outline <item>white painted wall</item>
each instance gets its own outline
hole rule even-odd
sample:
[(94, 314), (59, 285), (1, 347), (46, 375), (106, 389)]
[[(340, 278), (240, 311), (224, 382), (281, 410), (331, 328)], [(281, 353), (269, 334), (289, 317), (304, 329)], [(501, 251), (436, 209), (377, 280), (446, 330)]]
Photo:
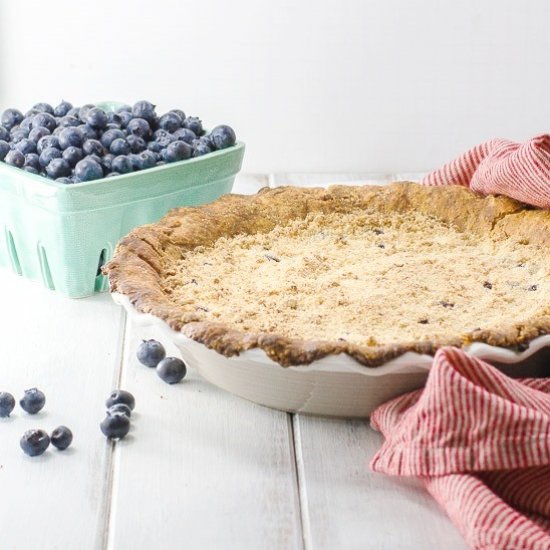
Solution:
[(177, 106), (202, 117), (206, 124), (231, 123), (248, 146), (245, 171), (417, 171), (436, 166), (473, 144), (498, 135), (520, 140), (550, 128), (550, 3), (546, 0), (337, 0), (184, 0), (98, 0), (86, 3), (69, 0), (0, 0), (0, 105), (26, 108), (40, 99), (55, 102), (63, 97), (78, 103), (107, 99), (131, 101), (144, 98), (154, 100), (161, 109)]

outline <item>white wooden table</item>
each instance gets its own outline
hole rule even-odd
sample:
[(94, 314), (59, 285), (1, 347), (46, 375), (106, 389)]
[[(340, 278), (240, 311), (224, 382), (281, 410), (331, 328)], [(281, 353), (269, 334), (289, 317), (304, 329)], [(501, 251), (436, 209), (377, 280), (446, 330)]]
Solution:
[[(0, 550), (77, 550), (268, 549), (461, 549), (466, 547), (457, 531), (418, 481), (390, 478), (370, 472), (367, 464), (383, 440), (365, 421), (334, 420), (287, 414), (258, 406), (218, 390), (191, 372), (183, 383), (172, 387), (163, 383), (152, 370), (138, 364), (134, 354), (140, 339), (158, 336), (130, 326), (121, 308), (105, 294), (79, 300), (68, 299), (9, 273), (0, 270), (1, 335), (0, 390), (11, 391), (18, 398), (26, 388), (37, 386), (47, 394), (46, 408), (36, 416), (28, 416), (17, 406), (10, 419), (0, 419)], [(137, 401), (131, 434), (119, 443), (109, 443), (97, 426), (104, 415), (104, 402), (111, 389), (119, 387), (132, 391)], [(33, 426), (50, 430), (63, 423), (74, 431), (74, 445), (64, 453), (51, 448), (39, 458), (25, 457), (19, 447), (20, 434)], [(364, 174), (330, 175), (279, 174), (238, 177), (235, 192), (253, 192), (265, 185), (287, 183), (305, 185), (373, 179)], [(407, 175), (387, 175), (375, 179), (405, 179)], [(169, 354), (177, 354), (176, 349), (165, 341)]]

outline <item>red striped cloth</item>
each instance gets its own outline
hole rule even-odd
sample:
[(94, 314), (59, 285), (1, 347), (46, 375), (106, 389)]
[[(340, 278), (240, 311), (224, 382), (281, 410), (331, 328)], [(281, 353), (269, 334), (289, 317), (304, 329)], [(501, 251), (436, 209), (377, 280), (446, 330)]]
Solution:
[(491, 366), (455, 348), (444, 348), (437, 352), (425, 388), (397, 398), (379, 407), (371, 417), (371, 425), (385, 435), (385, 442), (370, 464), (373, 470), (399, 476), (418, 476), (460, 530), (471, 548), (493, 550), (550, 549), (550, 378), (512, 380)]
[(494, 139), (475, 147), (441, 168), (429, 173), (422, 182), (429, 185), (439, 185), (456, 184), (469, 187), (473, 190), (485, 195), (490, 194), (506, 195), (522, 202), (543, 208), (550, 208), (550, 135), (543, 134), (521, 144), (504, 139)]

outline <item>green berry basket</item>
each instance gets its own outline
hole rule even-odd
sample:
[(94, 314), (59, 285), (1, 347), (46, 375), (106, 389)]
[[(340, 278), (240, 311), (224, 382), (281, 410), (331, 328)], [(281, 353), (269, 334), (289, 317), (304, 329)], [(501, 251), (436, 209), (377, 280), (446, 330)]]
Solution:
[[(67, 185), (0, 163), (0, 267), (6, 267), (27, 278), (41, 281), (46, 287), (74, 298), (88, 296), (108, 289), (106, 279), (98, 268), (109, 259), (118, 240), (135, 227), (156, 221), (170, 209), (178, 206), (203, 204), (231, 191), (235, 177), (241, 167), (245, 146), (238, 142), (235, 146), (199, 157), (111, 178)], [(121, 104), (111, 102), (97, 104), (106, 110), (114, 110)]]

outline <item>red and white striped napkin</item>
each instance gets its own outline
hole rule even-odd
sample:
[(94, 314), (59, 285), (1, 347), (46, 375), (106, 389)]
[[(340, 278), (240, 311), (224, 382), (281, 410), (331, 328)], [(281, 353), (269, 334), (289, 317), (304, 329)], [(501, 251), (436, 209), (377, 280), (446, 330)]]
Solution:
[(441, 168), (430, 173), (421, 182), (430, 185), (441, 185), (456, 184), (469, 187), (473, 190), (485, 195), (490, 194), (506, 195), (522, 202), (550, 210), (550, 134), (543, 134), (521, 144), (504, 139), (494, 139), (475, 147)]
[[(512, 380), (484, 362), (468, 356), (460, 349), (444, 348), (436, 354), (425, 388), (402, 396), (379, 407), (371, 417), (371, 425), (384, 434), (386, 441), (371, 463), (372, 470), (392, 475), (419, 477), (462, 533), (470, 547), (479, 550), (550, 550), (550, 378)], [(461, 185), (483, 194), (501, 194), (540, 208), (550, 209), (550, 135), (541, 135), (521, 144), (497, 138), (478, 146), (425, 177), (422, 183), (429, 185)]]
[(471, 548), (498, 550), (533, 549), (548, 550), (550, 546), (550, 378), (517, 380), (509, 378), (488, 364), (455, 348), (444, 348), (437, 352), (425, 388), (397, 398), (379, 407), (371, 416), (371, 425), (385, 436), (385, 442), (370, 464), (373, 470), (391, 475), (419, 477), (459, 529)]

